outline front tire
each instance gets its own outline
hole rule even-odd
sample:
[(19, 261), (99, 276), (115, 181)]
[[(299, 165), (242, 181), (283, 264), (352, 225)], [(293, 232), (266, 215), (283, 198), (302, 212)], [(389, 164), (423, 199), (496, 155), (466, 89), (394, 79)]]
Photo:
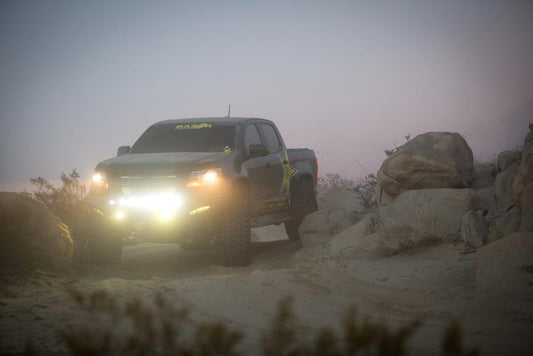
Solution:
[(291, 198), (291, 206), (289, 213), (292, 218), (284, 223), (285, 229), (290, 241), (299, 241), (301, 237), (299, 233), (299, 229), (303, 220), (312, 204), (313, 200), (314, 191), (312, 182), (308, 179), (304, 179), (296, 188), (295, 194)]
[(225, 266), (246, 266), (250, 264), (251, 260), (250, 220), (250, 206), (248, 190), (241, 187), (236, 193), (228, 210), (226, 218), (223, 224), (223, 257)]

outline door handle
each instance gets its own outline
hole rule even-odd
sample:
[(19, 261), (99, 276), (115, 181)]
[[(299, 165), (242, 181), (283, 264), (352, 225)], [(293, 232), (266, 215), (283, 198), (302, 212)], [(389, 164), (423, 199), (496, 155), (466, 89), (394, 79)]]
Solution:
[(270, 168), (271, 167), (271, 163), (269, 162), (268, 161), (265, 165), (266, 168)]

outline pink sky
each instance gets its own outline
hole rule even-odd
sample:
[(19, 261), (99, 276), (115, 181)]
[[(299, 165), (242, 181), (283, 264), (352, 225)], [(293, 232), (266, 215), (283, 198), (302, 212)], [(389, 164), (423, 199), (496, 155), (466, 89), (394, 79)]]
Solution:
[(0, 2), (0, 40), (2, 51), (0, 71), (0, 190), (21, 190), (30, 177), (42, 176), (52, 180), (76, 167), (85, 179), (98, 162), (115, 154), (117, 146), (131, 144), (153, 122), (171, 118), (226, 115), (228, 103), (234, 116), (264, 117), (276, 121), (289, 147), (312, 147), (320, 158), (321, 172), (337, 172), (349, 178), (364, 175), (356, 160), (369, 171), (376, 171), (385, 157), (383, 150), (403, 143), (405, 134), (414, 135), (428, 131), (451, 131), (463, 134), (479, 159), (489, 159), (502, 150), (520, 148), (533, 114), (533, 1), (344, 1), (142, 2), (130, 1), (54, 2), (8, 0)]

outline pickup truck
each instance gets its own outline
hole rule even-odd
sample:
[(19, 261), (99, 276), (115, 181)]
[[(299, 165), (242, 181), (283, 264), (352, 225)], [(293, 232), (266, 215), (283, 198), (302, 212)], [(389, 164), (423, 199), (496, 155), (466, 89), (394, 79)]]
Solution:
[(132, 146), (120, 146), (116, 157), (100, 162), (93, 173), (90, 191), (91, 202), (99, 217), (91, 223), (93, 227), (88, 244), (89, 254), (95, 261), (114, 262), (121, 259), (123, 239), (129, 236), (136, 236), (144, 241), (178, 241), (184, 250), (188, 250), (214, 246), (220, 249), (224, 264), (230, 266), (248, 265), (251, 260), (250, 228), (283, 223), (290, 239), (299, 240), (299, 226), (306, 215), (317, 210), (316, 187), (318, 176), (317, 159), (311, 149), (287, 149), (277, 128), (273, 121), (257, 118), (217, 117), (170, 120), (158, 122), (149, 127)]

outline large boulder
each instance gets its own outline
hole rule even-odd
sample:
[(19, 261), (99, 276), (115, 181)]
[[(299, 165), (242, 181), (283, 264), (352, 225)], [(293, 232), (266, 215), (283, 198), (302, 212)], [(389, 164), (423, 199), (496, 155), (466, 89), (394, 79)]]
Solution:
[(52, 214), (48, 210), (44, 205), (22, 194), (1, 192), (0, 197), (0, 267), (6, 268), (39, 268), (57, 271), (63, 271), (70, 266), (72, 261), (73, 245), (68, 227)]
[(499, 172), (501, 172), (511, 165), (516, 162), (520, 162), (521, 158), (521, 152), (519, 151), (503, 151), (498, 155), (497, 162), (497, 167)]
[(497, 204), (497, 209), (500, 211), (504, 211), (510, 208), (513, 204), (513, 182), (515, 178), (519, 166), (519, 162), (514, 162), (496, 176), (495, 185), (494, 185)]
[(519, 231), (533, 231), (533, 181), (528, 183), (523, 192), (522, 197), (521, 203), (522, 211), (522, 217), (520, 226)]
[(380, 214), (382, 223), (385, 228), (408, 228), (412, 230), (417, 234), (423, 236), (432, 237), (446, 242), (456, 241), (459, 236), (463, 217), (469, 210), (478, 210), (478, 202), (475, 191), (471, 189), (457, 189), (442, 188), (438, 189), (429, 189), (411, 190), (401, 193), (391, 204), (380, 207)]
[[(507, 308), (516, 308), (523, 320), (531, 320), (533, 313), (533, 232), (519, 232), (508, 235), (504, 238), (487, 245), (477, 251), (475, 266), (475, 288), (479, 297), (499, 300)], [(523, 315), (524, 310), (530, 310), (529, 315)]]
[(526, 186), (533, 181), (533, 124), (529, 124), (530, 131), (526, 136), (524, 144), (522, 148), (522, 155), (520, 165), (517, 171), (512, 184), (512, 200), (514, 205), (521, 209), (522, 209), (522, 196)]
[(311, 247), (325, 243), (334, 236), (358, 222), (364, 216), (364, 212), (360, 212), (362, 209), (360, 201), (354, 193), (344, 188), (337, 191), (331, 191), (325, 196), (319, 198), (319, 211), (313, 213), (305, 217), (299, 229), (302, 243), (304, 247)]
[(459, 188), (468, 187), (469, 182), (473, 179), (474, 173), (472, 151), (463, 137), (457, 133), (441, 132), (429, 132), (415, 137), (400, 148), (383, 162), (377, 177), (379, 186), (388, 196), (395, 197), (406, 190), (434, 188)]
[(522, 214), (520, 210), (516, 207), (512, 207), (506, 211), (498, 214), (493, 218), (489, 218), (489, 222), (493, 227), (497, 233), (497, 238), (502, 238), (505, 236), (518, 231), (519, 230), (522, 218)]

